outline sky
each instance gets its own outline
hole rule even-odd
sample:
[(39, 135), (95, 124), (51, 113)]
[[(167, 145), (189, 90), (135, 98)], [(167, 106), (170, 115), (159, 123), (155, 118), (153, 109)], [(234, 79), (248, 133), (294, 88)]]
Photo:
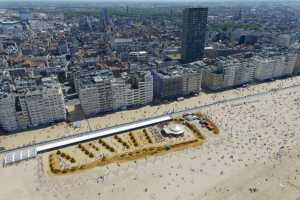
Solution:
[[(55, 1), (60, 2), (75, 1), (84, 2), (86, 1), (91, 2), (91, 1), (95, 2), (99, 2), (120, 1), (124, 2), (129, 1), (137, 1), (135, 2), (143, 1), (147, 1), (145, 2), (151, 1), (151, 2), (155, 1), (164, 2), (164, 1), (168, 2), (172, 1), (181, 2), (212, 2), (210, 1), (219, 2), (226, 2), (230, 1), (243, 2), (263, 1), (282, 2), (287, 2), (287, 0), (14, 0), (12, 1), (19, 2), (34, 2), (32, 1), (40, 2)], [(0, 1), (5, 2), (9, 2), (13, 0), (0, 0)], [(291, 2), (295, 2), (300, 1), (300, 0), (291, 0)]]
[(300, 1), (300, 0), (0, 0), (0, 2), (4, 3), (24, 2), (22, 3), (31, 2), (37, 2), (41, 3), (50, 2), (55, 2), (59, 3), (68, 2), (95, 2), (99, 3), (103, 2), (107, 3), (112, 2), (124, 2), (122, 3), (129, 2), (146, 2), (150, 3), (155, 2), (160, 3), (169, 2), (188, 3), (190, 2), (195, 3), (199, 3), (203, 2), (208, 3), (214, 3), (218, 2), (222, 3), (232, 2), (237, 3), (256, 2), (274, 2), (288, 3), (299, 3)]

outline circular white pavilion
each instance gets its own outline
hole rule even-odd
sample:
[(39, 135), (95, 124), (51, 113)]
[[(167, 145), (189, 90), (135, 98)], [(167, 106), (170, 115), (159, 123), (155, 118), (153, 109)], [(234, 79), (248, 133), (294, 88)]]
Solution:
[(180, 124), (176, 124), (172, 123), (172, 124), (167, 125), (163, 128), (163, 132), (166, 136), (171, 137), (179, 137), (184, 135), (185, 129), (184, 131), (184, 126)]

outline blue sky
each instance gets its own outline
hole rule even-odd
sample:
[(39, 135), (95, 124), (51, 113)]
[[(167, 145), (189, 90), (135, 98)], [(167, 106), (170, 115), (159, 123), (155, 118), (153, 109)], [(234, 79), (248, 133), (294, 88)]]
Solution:
[[(12, 1), (22, 2), (26, 2), (35, 1), (39, 2), (48, 1), (56, 1), (60, 2), (65, 1), (79, 1), (83, 2), (88, 1), (102, 2), (117, 1), (124, 1), (122, 2), (131, 1), (147, 1), (145, 2), (152, 1), (150, 2), (156, 1), (160, 2), (169, 1), (186, 2), (208, 2), (215, 1), (219, 2), (234, 1), (244, 2), (262, 1), (282, 2), (287, 2), (284, 0), (14, 0)], [(8, 2), (12, 0), (0, 0), (1, 1), (6, 1)], [(292, 0), (292, 2), (299, 1), (300, 1), (300, 0)]]

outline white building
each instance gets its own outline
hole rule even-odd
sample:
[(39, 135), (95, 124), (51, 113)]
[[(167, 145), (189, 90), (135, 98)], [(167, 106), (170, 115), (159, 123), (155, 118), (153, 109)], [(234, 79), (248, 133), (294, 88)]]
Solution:
[(242, 85), (248, 83), (250, 83), (254, 81), (255, 72), (256, 70), (256, 66), (251, 64), (245, 63), (241, 63), (241, 64), (236, 71), (235, 80), (235, 85), (237, 86)]
[(154, 90), (156, 99), (170, 99), (185, 96), (201, 92), (202, 70), (198, 67), (198, 63), (194, 63), (190, 63), (184, 67), (180, 65), (172, 65), (167, 67), (161, 68), (152, 72), (154, 79)]
[(111, 81), (112, 99), (112, 110), (116, 110), (125, 108), (127, 105), (128, 99), (127, 94), (128, 88), (126, 87), (126, 83), (124, 79), (120, 78), (113, 78)]
[(0, 97), (0, 124), (3, 129), (7, 131), (14, 131), (18, 130), (19, 127), (18, 124), (16, 117), (15, 100), (14, 96), (13, 94), (9, 94), (3, 93)]
[(148, 52), (144, 51), (139, 51), (137, 52), (130, 52), (129, 55), (129, 59), (133, 61), (147, 61), (148, 57)]
[(138, 75), (133, 78), (134, 79), (133, 84), (127, 84), (126, 89), (126, 106), (145, 105), (151, 103), (153, 99), (153, 78), (150, 72), (148, 71), (146, 72)]
[(36, 87), (28, 88), (29, 87), (19, 88), (17, 90), (1, 95), (0, 100), (0, 123), (3, 129), (7, 131), (13, 131), (22, 130), (27, 128), (34, 127), (41, 125), (45, 125), (53, 122), (62, 121), (66, 119), (66, 113), (63, 93), (61, 88), (57, 81), (54, 77), (50, 77), (41, 79), (41, 83), (37, 83)]
[(262, 81), (270, 79), (277, 78), (285, 76), (289, 76), (293, 74), (296, 64), (297, 59), (297, 55), (295, 54), (286, 54), (288, 55), (284, 55), (272, 56), (268, 58), (258, 57), (257, 56), (254, 60), (254, 64), (256, 65), (255, 79), (259, 81)]
[(269, 59), (258, 57), (259, 58), (255, 58), (254, 61), (256, 65), (255, 79), (259, 81), (261, 81), (268, 80), (273, 78), (274, 65), (275, 63), (273, 59)]
[(126, 73), (118, 77), (113, 76), (111, 72), (107, 71), (104, 74), (103, 70), (96, 75), (92, 75), (88, 77), (82, 77), (79, 90), (79, 98), (81, 102), (81, 106), (83, 110), (86, 115), (94, 115), (98, 113), (109, 111), (113, 111), (126, 108), (132, 106), (145, 105), (153, 101), (153, 79), (151, 74), (149, 71), (132, 74), (127, 75)]
[(235, 79), (236, 71), (238, 71), (239, 67), (238, 65), (229, 65), (224, 67), (224, 81), (223, 86), (224, 88), (231, 87), (235, 85)]
[(300, 71), (300, 63), (298, 55), (294, 53), (285, 53), (287, 54), (270, 52), (269, 54), (260, 54), (256, 56), (252, 57), (246, 57), (242, 56), (236, 57), (221, 57), (217, 58), (216, 62), (212, 64), (206, 65), (202, 64), (200, 67), (204, 68), (203, 84), (202, 82), (203, 88), (210, 90), (216, 90), (225, 89), (234, 86), (238, 86), (256, 81), (264, 81), (291, 75)]
[(296, 66), (297, 61), (298, 57), (299, 56), (295, 53), (289, 53), (286, 57), (286, 62), (285, 69), (283, 73), (284, 76), (288, 76), (292, 75)]
[(128, 48), (133, 45), (134, 42), (132, 38), (116, 38), (113, 40), (111, 45), (113, 50), (118, 51), (124, 51), (131, 48)]
[(283, 76), (285, 68), (286, 68), (286, 64), (284, 56), (275, 56), (272, 63), (269, 63), (273, 65), (273, 78), (278, 78)]
[(296, 55), (296, 59), (295, 66), (293, 72), (295, 74), (300, 74), (300, 54), (296, 54), (295, 57)]
[(278, 45), (281, 47), (286, 47), (286, 48), (290, 47), (290, 46), (292, 42), (292, 36), (288, 34), (280, 34), (282, 35), (278, 35), (276, 39), (277, 46)]
[(100, 76), (100, 75), (92, 77), (90, 78), (92, 79), (86, 78), (80, 79), (79, 93), (79, 97), (83, 111), (85, 114), (89, 115), (93, 115), (102, 112), (104, 112), (112, 110), (113, 106), (112, 90), (111, 79), (111, 74), (105, 76), (104, 75)]

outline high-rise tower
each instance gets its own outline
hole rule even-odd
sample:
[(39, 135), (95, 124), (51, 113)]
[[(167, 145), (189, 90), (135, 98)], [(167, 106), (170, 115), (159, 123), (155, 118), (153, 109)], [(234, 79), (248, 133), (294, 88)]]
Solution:
[(109, 17), (108, 10), (107, 8), (103, 8), (101, 14), (101, 22), (103, 27), (101, 27), (105, 30), (107, 30), (107, 26), (109, 25)]
[(208, 8), (188, 8), (183, 10), (183, 24), (182, 47), (182, 58), (185, 63), (192, 62), (203, 58), (204, 55), (205, 39), (207, 24)]

